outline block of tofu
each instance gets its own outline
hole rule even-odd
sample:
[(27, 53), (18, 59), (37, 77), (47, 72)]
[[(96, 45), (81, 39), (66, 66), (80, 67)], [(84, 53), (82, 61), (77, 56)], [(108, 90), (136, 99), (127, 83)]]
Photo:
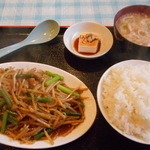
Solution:
[(85, 53), (96, 53), (98, 49), (100, 40), (99, 40), (98, 36), (90, 33), (86, 33), (88, 34), (80, 34), (78, 48), (78, 52)]

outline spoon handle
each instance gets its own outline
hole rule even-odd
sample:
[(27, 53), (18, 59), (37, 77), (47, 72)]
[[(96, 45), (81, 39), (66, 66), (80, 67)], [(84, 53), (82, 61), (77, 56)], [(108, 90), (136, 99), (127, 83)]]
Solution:
[(4, 48), (0, 49), (0, 57), (2, 57), (20, 48), (26, 45), (22, 40), (21, 42), (8, 46)]

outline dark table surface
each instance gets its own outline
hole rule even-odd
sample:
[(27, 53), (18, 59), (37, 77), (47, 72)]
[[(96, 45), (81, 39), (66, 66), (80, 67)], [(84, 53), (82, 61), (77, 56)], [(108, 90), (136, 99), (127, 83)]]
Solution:
[[(136, 46), (128, 42), (123, 42), (117, 41), (114, 36), (114, 42), (113, 46), (109, 52), (103, 56), (99, 58), (92, 60), (86, 60), (78, 58), (70, 53), (65, 47), (63, 40), (63, 35), (66, 28), (61, 28), (59, 35), (55, 39), (50, 42), (38, 45), (32, 45), (24, 47), (20, 49), (1, 58), (0, 59), (0, 63), (19, 61), (23, 61), (36, 62), (51, 65), (57, 67), (66, 71), (74, 75), (84, 82), (89, 88), (93, 94), (96, 100), (96, 93), (98, 82), (103, 73), (111, 66), (116, 63), (122, 61), (126, 60), (135, 59), (150, 61), (150, 48)], [(70, 143), (56, 148), (51, 148), (54, 150), (114, 150), (112, 149), (119, 150), (150, 150), (150, 146), (137, 143), (127, 139), (118, 133), (106, 122), (101, 113), (98, 107), (96, 108), (98, 109), (96, 119), (93, 125), (88, 132), (78, 139)], [(21, 41), (26, 38), (33, 28), (29, 27), (23, 28), (24, 27), (17, 28), (19, 27), (0, 27), (0, 48), (13, 44), (17, 42)], [(18, 148), (14, 148), (9, 146), (7, 146), (0, 144), (0, 150), (18, 150)], [(109, 28), (112, 33), (113, 33), (113, 28)]]

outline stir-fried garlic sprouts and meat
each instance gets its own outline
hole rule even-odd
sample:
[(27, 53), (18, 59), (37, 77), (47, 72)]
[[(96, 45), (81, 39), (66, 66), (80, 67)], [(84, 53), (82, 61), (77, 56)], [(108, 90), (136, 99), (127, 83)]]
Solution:
[(64, 136), (68, 134), (77, 126), (85, 120), (84, 111), (84, 107), (83, 100), (86, 99), (82, 97), (81, 94), (85, 89), (72, 89), (64, 83), (64, 77), (49, 71), (45, 71), (33, 69), (26, 71), (23, 69), (15, 69), (10, 67), (6, 69), (1, 68), (0, 71), (0, 129), (1, 133), (6, 135), (12, 138), (12, 139), (20, 141), (22, 143), (26, 143), (31, 144), (38, 140), (44, 140), (48, 139), (52, 145), (55, 139), (59, 136)]

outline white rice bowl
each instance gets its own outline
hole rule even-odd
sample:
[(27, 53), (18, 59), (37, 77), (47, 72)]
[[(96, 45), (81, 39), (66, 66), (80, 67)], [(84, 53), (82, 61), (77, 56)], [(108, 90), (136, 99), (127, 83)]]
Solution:
[(99, 83), (97, 92), (98, 102), (100, 108), (102, 113), (109, 124), (113, 127), (119, 132), (130, 139), (145, 144), (150, 144), (150, 62), (143, 61), (137, 60), (128, 60), (130, 61), (125, 61), (117, 64), (113, 66), (105, 72), (101, 79)]

